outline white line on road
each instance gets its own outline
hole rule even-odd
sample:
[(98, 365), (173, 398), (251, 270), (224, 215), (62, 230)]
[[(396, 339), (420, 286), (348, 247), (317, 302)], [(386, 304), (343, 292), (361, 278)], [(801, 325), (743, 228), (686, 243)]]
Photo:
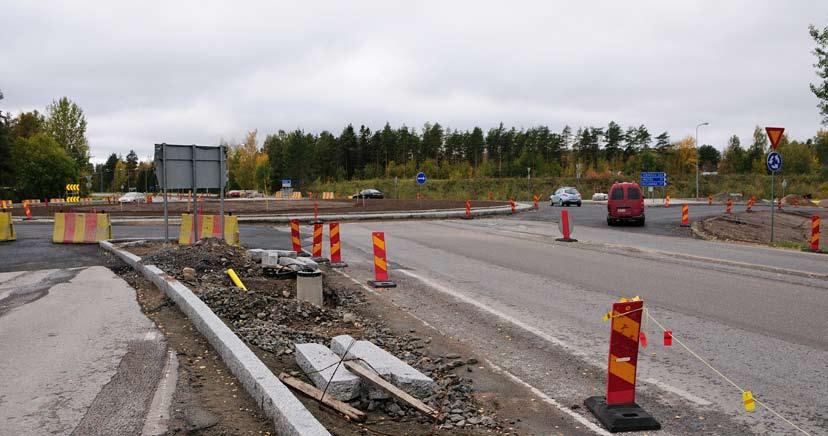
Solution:
[[(537, 328), (486, 305), (465, 295), (428, 278), (416, 274), (408, 270), (398, 270), (403, 274), (420, 281), (430, 287), (480, 309), (516, 326), (542, 339), (557, 345), (565, 349), (589, 363), (600, 368), (602, 363), (597, 362), (592, 358), (579, 350), (559, 339), (544, 332)], [(684, 390), (660, 381), (649, 378), (639, 378), (640, 381), (651, 384), (671, 393), (675, 394), (689, 401), (702, 406), (710, 406), (710, 402)]]

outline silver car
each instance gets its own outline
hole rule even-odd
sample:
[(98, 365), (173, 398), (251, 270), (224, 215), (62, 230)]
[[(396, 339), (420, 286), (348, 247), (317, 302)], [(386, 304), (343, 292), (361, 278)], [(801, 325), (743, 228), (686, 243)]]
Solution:
[(550, 205), (554, 206), (557, 204), (561, 206), (577, 205), (579, 208), (582, 204), (582, 197), (575, 187), (561, 187), (554, 194), (550, 196)]

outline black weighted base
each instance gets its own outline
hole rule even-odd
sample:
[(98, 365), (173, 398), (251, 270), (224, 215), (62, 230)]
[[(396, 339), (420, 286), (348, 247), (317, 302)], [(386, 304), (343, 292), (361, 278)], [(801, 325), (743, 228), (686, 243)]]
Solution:
[(611, 432), (619, 432), (649, 430), (657, 430), (661, 429), (660, 423), (654, 419), (651, 415), (635, 403), (628, 405), (619, 405), (611, 406), (607, 405), (605, 397), (601, 396), (588, 397), (584, 402), (585, 405), (602, 424)]
[(368, 280), (368, 284), (375, 288), (394, 288), (397, 286), (395, 282), (391, 281), (384, 281)]
[(322, 264), (327, 263), (329, 263), (329, 259), (328, 258), (320, 257), (312, 257), (311, 259), (315, 262)]
[(344, 262), (332, 262), (329, 264), (331, 268), (341, 268), (348, 267), (348, 264)]
[(563, 242), (578, 242), (578, 240), (573, 238), (557, 238), (556, 241)]

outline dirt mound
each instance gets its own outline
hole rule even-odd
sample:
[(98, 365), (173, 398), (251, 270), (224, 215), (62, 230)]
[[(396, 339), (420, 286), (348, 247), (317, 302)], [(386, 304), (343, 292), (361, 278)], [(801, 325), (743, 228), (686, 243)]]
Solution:
[(166, 272), (173, 275), (179, 280), (183, 280), (183, 268), (188, 267), (193, 268), (201, 279), (221, 276), (224, 284), (225, 270), (232, 267), (240, 277), (252, 277), (260, 275), (260, 266), (248, 257), (244, 249), (226, 244), (223, 240), (213, 238), (201, 240), (191, 245), (179, 245), (175, 244), (163, 247), (143, 257), (143, 263), (155, 265)]

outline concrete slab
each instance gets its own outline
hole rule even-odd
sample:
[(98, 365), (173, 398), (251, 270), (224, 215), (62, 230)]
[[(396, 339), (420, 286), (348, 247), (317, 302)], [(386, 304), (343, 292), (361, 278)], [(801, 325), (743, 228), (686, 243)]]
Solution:
[(337, 364), (341, 358), (324, 345), (313, 343), (295, 344), (295, 356), (297, 364), (309, 377), (317, 388), (324, 391), (327, 385), (327, 393), (342, 401), (347, 401), (359, 396), (361, 387), (361, 379), (341, 365), (337, 368)]
[[(412, 395), (421, 398), (426, 397), (433, 393), (437, 386), (433, 380), (390, 353), (377, 346), (369, 341), (361, 340), (356, 341), (349, 335), (340, 335), (331, 339), (331, 350), (338, 355), (348, 358), (357, 358), (365, 362), (358, 362), (369, 369), (377, 372), (397, 386)], [(377, 389), (371, 389), (368, 394), (373, 398), (384, 398), (388, 395), (378, 397)]]

